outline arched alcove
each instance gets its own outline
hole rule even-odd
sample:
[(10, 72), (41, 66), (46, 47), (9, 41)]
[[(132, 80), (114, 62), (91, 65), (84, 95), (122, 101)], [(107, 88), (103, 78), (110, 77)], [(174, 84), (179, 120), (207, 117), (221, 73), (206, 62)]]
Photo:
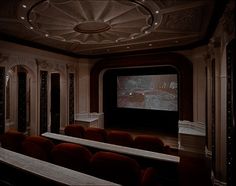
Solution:
[(36, 120), (36, 110), (37, 100), (35, 99), (36, 95), (36, 77), (32, 69), (25, 65), (13, 64), (7, 69), (6, 76), (6, 129), (10, 128), (14, 128), (22, 132), (25, 132), (29, 134), (34, 134), (37, 130), (37, 126), (35, 126)]

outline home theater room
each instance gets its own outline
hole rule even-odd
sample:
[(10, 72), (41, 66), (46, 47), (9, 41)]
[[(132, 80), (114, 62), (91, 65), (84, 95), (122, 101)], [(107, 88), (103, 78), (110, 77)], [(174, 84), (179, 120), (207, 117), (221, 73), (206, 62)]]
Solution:
[(5, 0), (0, 2), (0, 186), (46, 185), (51, 186), (175, 186), (236, 186), (236, 157), (235, 127), (236, 113), (236, 51), (235, 28), (235, 0)]

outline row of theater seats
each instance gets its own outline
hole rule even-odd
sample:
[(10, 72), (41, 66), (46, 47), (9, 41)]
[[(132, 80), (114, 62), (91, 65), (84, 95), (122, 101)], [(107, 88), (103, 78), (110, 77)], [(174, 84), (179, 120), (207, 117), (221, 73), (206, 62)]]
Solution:
[(64, 134), (70, 136), (98, 141), (103, 142), (119, 145), (137, 148), (141, 149), (146, 150), (163, 153), (168, 153), (170, 152), (170, 148), (169, 146), (164, 144), (164, 143), (160, 138), (156, 136), (146, 135), (140, 135), (136, 136), (133, 140), (133, 138), (129, 132), (113, 130), (112, 131), (108, 131), (104, 129), (100, 128), (84, 128), (83, 126), (76, 124), (70, 124), (72, 125), (67, 125), (64, 130)]
[(146, 168), (142, 169), (137, 161), (127, 156), (121, 155), (121, 154), (103, 151), (99, 151), (93, 154), (85, 147), (81, 145), (69, 143), (63, 143), (55, 144), (50, 140), (41, 136), (26, 136), (22, 133), (15, 131), (8, 131), (3, 135), (1, 139), (1, 143), (2, 147), (7, 149), (21, 153), (38, 159), (46, 161), (65, 167), (88, 174), (110, 181), (126, 186), (159, 186), (158, 173), (156, 169), (151, 167)]

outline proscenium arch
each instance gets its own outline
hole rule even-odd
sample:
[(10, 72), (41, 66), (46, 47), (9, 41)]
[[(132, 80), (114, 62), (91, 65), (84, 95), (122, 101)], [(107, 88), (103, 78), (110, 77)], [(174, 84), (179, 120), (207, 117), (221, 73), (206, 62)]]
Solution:
[(115, 58), (106, 58), (101, 60), (97, 62), (91, 70), (90, 75), (90, 112), (99, 112), (99, 79), (100, 73), (106, 69), (114, 68), (141, 67), (146, 67), (159, 66), (167, 65), (175, 67), (178, 72), (179, 76), (179, 120), (186, 120), (193, 121), (193, 67), (191, 62), (184, 56), (180, 54), (174, 53), (161, 53), (163, 54), (149, 55), (131, 56)]

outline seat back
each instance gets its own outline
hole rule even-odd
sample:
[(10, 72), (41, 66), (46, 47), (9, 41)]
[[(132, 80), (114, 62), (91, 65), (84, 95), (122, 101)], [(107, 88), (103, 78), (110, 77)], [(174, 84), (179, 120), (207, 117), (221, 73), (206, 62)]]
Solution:
[(71, 136), (74, 137), (83, 138), (84, 136), (85, 130), (83, 126), (76, 124), (69, 124), (71, 125), (67, 125), (64, 130), (65, 135)]
[(130, 133), (123, 131), (114, 131), (116, 130), (108, 132), (107, 141), (109, 143), (119, 145), (131, 147), (133, 146), (133, 139)]
[(53, 150), (54, 145), (52, 141), (44, 137), (40, 136), (28, 136), (22, 143), (22, 153), (29, 156), (42, 160), (46, 161), (50, 161), (51, 160), (50, 155), (52, 148)]
[(163, 153), (165, 148), (164, 143), (160, 138), (156, 136), (146, 135), (139, 135), (135, 137), (134, 142), (134, 147), (137, 148), (141, 149), (146, 150), (157, 152), (159, 152)]
[(77, 144), (67, 143), (60, 143), (62, 144), (55, 145), (55, 146), (51, 152), (52, 162), (58, 165), (72, 169), (77, 171), (84, 172), (88, 172), (89, 168), (89, 163), (92, 156), (91, 152), (85, 147), (82, 146)]
[(1, 141), (1, 145), (2, 147), (7, 149), (10, 150), (17, 152), (21, 152), (22, 148), (21, 150), (21, 144), (22, 142), (26, 137), (23, 133), (15, 130), (10, 130), (6, 132), (2, 135)]
[(101, 142), (106, 142), (107, 138), (107, 133), (105, 129), (99, 128), (90, 128), (90, 127), (86, 129), (85, 132), (84, 138), (91, 140), (93, 140)]
[(136, 186), (140, 184), (141, 176), (141, 170), (139, 165), (135, 160), (123, 155), (117, 154), (119, 153), (107, 152), (103, 152), (101, 151), (94, 154), (90, 162), (90, 164), (91, 174), (97, 177), (111, 181), (125, 186)]

